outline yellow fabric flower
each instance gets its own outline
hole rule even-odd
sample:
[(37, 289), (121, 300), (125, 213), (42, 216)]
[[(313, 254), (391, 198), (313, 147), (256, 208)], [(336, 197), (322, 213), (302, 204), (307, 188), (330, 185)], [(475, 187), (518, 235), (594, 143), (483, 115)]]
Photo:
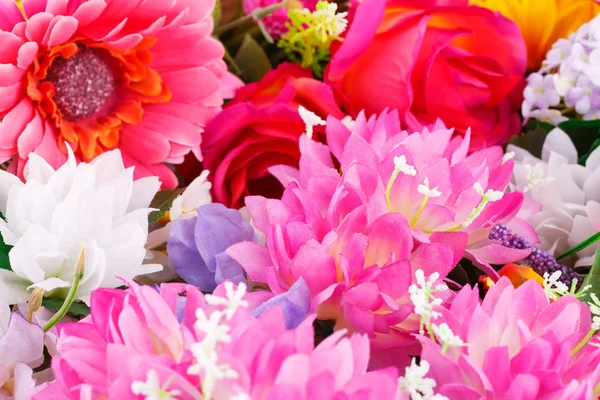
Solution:
[(499, 12), (516, 23), (520, 28), (527, 44), (528, 56), (528, 69), (531, 71), (539, 69), (546, 54), (554, 43), (561, 38), (566, 38), (570, 34), (574, 32), (584, 23), (589, 21), (600, 13), (600, 4), (595, 0), (470, 0), (470, 4), (487, 8)]

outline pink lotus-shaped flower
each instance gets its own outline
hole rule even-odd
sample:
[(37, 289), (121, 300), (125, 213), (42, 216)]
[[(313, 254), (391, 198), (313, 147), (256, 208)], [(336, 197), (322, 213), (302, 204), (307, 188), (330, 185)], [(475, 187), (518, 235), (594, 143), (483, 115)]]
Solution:
[(392, 399), (396, 390), (397, 373), (393, 369), (367, 372), (369, 353), (368, 338), (358, 335), (342, 339), (343, 332), (332, 336), (315, 348), (311, 317), (294, 330), (287, 330), (281, 309), (273, 307), (256, 319), (251, 312), (252, 295), (245, 295), (245, 286), (234, 287), (231, 283), (218, 287), (213, 296), (204, 296), (196, 287), (180, 284), (163, 284), (160, 290), (131, 283), (127, 291), (97, 289), (92, 295), (91, 316), (79, 322), (62, 325), (59, 329), (59, 353), (51, 363), (57, 382), (38, 388), (34, 399), (60, 398), (65, 399), (98, 398), (138, 399), (140, 394), (147, 398), (160, 398), (199, 399), (208, 398), (218, 400), (237, 399)]
[(120, 148), (127, 166), (135, 166), (136, 177), (158, 175), (166, 188), (177, 185), (176, 175), (162, 163), (182, 163), (185, 155), (192, 151), (200, 158), (201, 134), (205, 125), (221, 107), (226, 90), (238, 83), (228, 72), (222, 57), (225, 49), (212, 37), (214, 0), (151, 0), (140, 2), (124, 0), (23, 0), (21, 10), (13, 0), (1, 0), (0, 5), (0, 163), (12, 159), (11, 170), (21, 176), (30, 152), (36, 152), (57, 169), (66, 159), (65, 141), (73, 148), (79, 160), (89, 161), (109, 149)]
[[(247, 208), (256, 227), (266, 235), (267, 248), (253, 242), (244, 242), (233, 245), (226, 252), (242, 266), (253, 281), (266, 283), (274, 294), (286, 293), (300, 278), (305, 281), (310, 291), (312, 308), (321, 320), (335, 320), (336, 329), (344, 328), (368, 334), (372, 342), (372, 365), (408, 365), (408, 354), (418, 354), (418, 343), (413, 334), (419, 329), (419, 318), (414, 314), (408, 291), (416, 270), (422, 269), (427, 276), (436, 272), (443, 277), (454, 267), (464, 253), (467, 235), (461, 232), (433, 233), (426, 244), (415, 241), (407, 220), (399, 213), (385, 213), (372, 219), (362, 199), (372, 192), (377, 182), (376, 172), (356, 163), (341, 177), (332, 175), (335, 194), (324, 202), (330, 205), (323, 211), (318, 204), (327, 195), (322, 191), (330, 189), (325, 177), (321, 190), (312, 191), (300, 188), (296, 182), (289, 183), (280, 201), (253, 196), (246, 198)], [(301, 146), (306, 146), (306, 138), (302, 138)], [(315, 149), (328, 150), (321, 145)]]
[[(364, 204), (371, 219), (391, 212), (400, 213), (406, 218), (416, 239), (423, 242), (429, 241), (428, 237), (434, 232), (465, 232), (469, 235), (468, 256), (495, 280), (499, 277), (489, 264), (503, 264), (522, 259), (528, 255), (528, 250), (507, 249), (488, 240), (489, 229), (501, 222), (533, 243), (539, 242), (534, 230), (515, 214), (526, 215), (533, 211), (523, 205), (522, 192), (504, 193), (510, 181), (514, 163), (499, 146), (491, 147), (468, 154), (470, 134), (467, 130), (465, 137), (453, 137), (453, 129), (447, 129), (439, 120), (434, 126), (412, 134), (401, 130), (397, 111), (373, 116), (367, 120), (362, 112), (351, 129), (332, 116), (327, 119), (327, 148), (305, 137), (301, 143), (302, 156), (299, 171), (283, 166), (273, 168), (273, 173), (285, 184), (296, 181), (316, 201), (323, 213), (341, 196), (345, 196), (342, 182), (346, 182), (351, 175), (360, 193), (344, 200)], [(339, 162), (342, 177), (332, 161), (331, 155)]]
[(446, 324), (466, 345), (448, 348), (444, 355), (440, 345), (428, 339), (424, 339), (424, 347), (421, 359), (427, 361), (431, 367), (429, 377), (436, 380), (436, 391), (452, 400), (489, 399), (523, 399), (595, 400), (599, 395), (593, 393), (600, 383), (600, 349), (590, 344), (580, 345), (591, 329), (590, 307), (569, 295), (550, 303), (538, 282), (530, 281), (515, 289), (507, 278), (503, 278), (489, 290), (482, 303), (479, 299), (478, 290), (465, 287), (456, 297), (449, 308), (440, 310), (442, 315), (433, 322), (437, 325)]

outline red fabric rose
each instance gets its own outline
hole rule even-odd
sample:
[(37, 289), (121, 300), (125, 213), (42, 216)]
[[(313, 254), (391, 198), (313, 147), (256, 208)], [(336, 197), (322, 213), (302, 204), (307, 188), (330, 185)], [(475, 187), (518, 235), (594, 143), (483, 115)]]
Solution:
[[(286, 63), (271, 71), (260, 81), (246, 86), (237, 91), (235, 98), (213, 120), (207, 127), (203, 135), (202, 148), (204, 157), (203, 166), (210, 171), (209, 179), (212, 180), (214, 201), (222, 203), (229, 207), (242, 208), (244, 196), (258, 194), (268, 197), (279, 197), (282, 193), (282, 185), (267, 171), (270, 167), (281, 164), (297, 167), (300, 159), (298, 139), (305, 131), (305, 125), (297, 112), (299, 104), (325, 119), (329, 114), (341, 119), (345, 115), (339, 108), (329, 87), (313, 78), (311, 72), (296, 65)], [(317, 135), (325, 133), (322, 129), (314, 128)]]
[(483, 8), (468, 5), (468, 0), (364, 0), (355, 10), (344, 42), (336, 49), (326, 72), (326, 80), (343, 98), (345, 107), (354, 115), (364, 109), (367, 114), (380, 113), (386, 106), (399, 110), (405, 124), (412, 130), (419, 131), (439, 118), (462, 134), (468, 129), (472, 128), (471, 149), (478, 149), (505, 142), (510, 136), (518, 133), (520, 128), (519, 109), (521, 104), (527, 58), (525, 43), (517, 25), (499, 14)]

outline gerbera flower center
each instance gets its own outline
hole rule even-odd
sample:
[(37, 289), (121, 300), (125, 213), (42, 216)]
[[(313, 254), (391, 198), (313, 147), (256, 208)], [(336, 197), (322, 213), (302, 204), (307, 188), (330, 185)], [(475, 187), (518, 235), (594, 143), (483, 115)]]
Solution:
[(150, 49), (155, 43), (157, 39), (149, 38), (144, 39), (132, 48), (123, 49), (86, 39), (79, 38), (67, 43), (39, 51), (32, 67), (28, 72), (27, 94), (42, 116), (57, 128), (57, 136), (58, 148), (66, 154), (65, 142), (69, 143), (75, 153), (85, 161), (89, 161), (105, 151), (118, 147), (122, 130), (127, 126), (139, 124), (142, 119), (145, 105), (165, 103), (171, 100), (171, 93), (160, 75), (150, 67), (153, 58)]
[(114, 92), (116, 87), (114, 74), (111, 68), (96, 50), (81, 46), (78, 53), (67, 59), (60, 57), (54, 60), (48, 71), (46, 80), (54, 85), (55, 94), (53, 98), (62, 115), (66, 120), (74, 122), (80, 121), (89, 117), (102, 109)]

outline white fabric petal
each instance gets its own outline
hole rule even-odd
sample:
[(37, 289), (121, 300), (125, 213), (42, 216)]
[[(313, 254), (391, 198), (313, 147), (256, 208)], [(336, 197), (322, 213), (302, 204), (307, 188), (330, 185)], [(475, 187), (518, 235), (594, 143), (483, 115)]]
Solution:
[(542, 149), (542, 160), (548, 161), (550, 157), (551, 151), (563, 155), (569, 164), (576, 164), (578, 160), (578, 153), (573, 143), (568, 135), (562, 130), (558, 128), (554, 128), (546, 137)]
[(71, 287), (71, 283), (55, 277), (53, 277), (32, 285), (27, 288), (29, 290), (37, 288), (40, 288), (44, 290), (44, 292), (50, 292), (56, 289), (63, 288)]
[(19, 278), (14, 272), (0, 269), (0, 302), (11, 304), (16, 304), (28, 301), (29, 295), (27, 288), (29, 281)]

